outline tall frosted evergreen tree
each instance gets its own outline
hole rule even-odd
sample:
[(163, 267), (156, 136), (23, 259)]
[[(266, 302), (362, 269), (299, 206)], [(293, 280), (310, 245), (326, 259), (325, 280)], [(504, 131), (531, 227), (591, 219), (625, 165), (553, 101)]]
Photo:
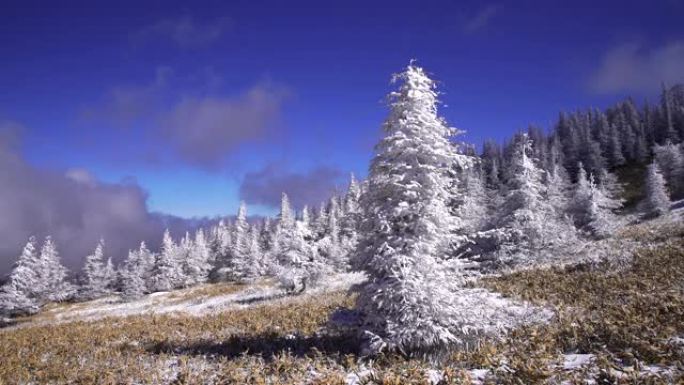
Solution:
[(460, 171), (461, 181), (460, 190), (457, 195), (455, 205), (455, 214), (462, 219), (461, 224), (456, 230), (456, 234), (470, 234), (481, 230), (488, 225), (488, 211), (490, 203), (488, 193), (485, 184), (483, 173), (475, 167)]
[(370, 277), (361, 288), (357, 302), (364, 324), (364, 334), (371, 353), (385, 349), (398, 350), (408, 354), (424, 354), (441, 350), (460, 340), (455, 330), (457, 322), (454, 292), (459, 281), (458, 277), (446, 276), (444, 262), (448, 248), (448, 234), (452, 221), (447, 205), (450, 198), (449, 188), (451, 181), (448, 172), (458, 156), (449, 140), (454, 132), (437, 113), (437, 94), (434, 83), (421, 68), (411, 64), (404, 72), (394, 76), (393, 81), (401, 83), (399, 90), (390, 94), (390, 114), (383, 126), (385, 136), (375, 147), (376, 154), (370, 166), (367, 191), (362, 199), (366, 214), (363, 220), (355, 264)]
[(670, 192), (672, 196), (678, 198), (684, 195), (684, 155), (681, 143), (677, 145), (669, 141), (668, 141), (663, 145), (656, 145), (653, 149), (659, 168), (667, 182), (670, 188)]
[(180, 266), (178, 255), (180, 247), (176, 245), (167, 229), (164, 234), (161, 251), (157, 254), (152, 274), (152, 287), (153, 291), (166, 291), (171, 290), (179, 286), (182, 281), (182, 272)]
[(83, 294), (86, 298), (96, 298), (108, 293), (108, 287), (109, 283), (106, 276), (106, 268), (104, 260), (104, 241), (100, 239), (93, 253), (87, 256), (83, 270), (84, 274), (84, 280), (82, 288)]
[(622, 201), (611, 197), (606, 194), (607, 190), (600, 187), (596, 182), (592, 173), (586, 178), (586, 173), (580, 163), (580, 171), (571, 204), (573, 214), (576, 226), (590, 235), (596, 238), (605, 238), (612, 234), (617, 225), (617, 217), (614, 212), (621, 207)]
[(210, 260), (211, 258), (211, 251), (207, 240), (202, 229), (199, 229), (195, 234), (194, 240), (188, 247), (187, 256), (183, 264), (184, 275), (186, 281), (186, 285), (191, 285), (204, 282), (207, 280), (209, 272), (211, 268)]
[(37, 311), (42, 301), (42, 297), (45, 290), (46, 286), (40, 275), (40, 264), (39, 255), (36, 249), (36, 242), (35, 237), (30, 237), (23, 249), (9, 276), (7, 283), (0, 290), (0, 314), (12, 315), (26, 313), (33, 313)]
[(245, 203), (241, 201), (238, 211), (235, 223), (233, 241), (234, 243), (231, 252), (231, 271), (232, 279), (240, 280), (246, 277), (250, 268), (249, 263), (249, 250), (250, 246), (249, 225), (247, 221), (247, 208)]
[(648, 216), (659, 216), (669, 212), (671, 202), (668, 193), (665, 180), (660, 171), (657, 163), (653, 162), (648, 168), (646, 178), (646, 193), (645, 206), (644, 208)]
[(61, 263), (58, 251), (55, 244), (49, 235), (45, 240), (40, 252), (40, 277), (44, 280), (46, 287), (44, 294), (45, 299), (51, 301), (61, 301), (66, 299), (71, 295), (72, 286), (66, 281), (67, 273), (67, 269)]
[(278, 224), (279, 230), (284, 230), (291, 229), (294, 225), (295, 220), (293, 211), (290, 205), (289, 199), (286, 193), (282, 193), (281, 198), (281, 204), (280, 211), (278, 217)]
[(104, 280), (106, 284), (105, 287), (107, 291), (113, 291), (116, 289), (117, 281), (117, 271), (112, 261), (111, 257), (106, 260), (104, 271)]
[(139, 250), (129, 251), (128, 255), (123, 266), (119, 272), (120, 276), (122, 293), (124, 298), (129, 299), (134, 299), (139, 297), (148, 291), (148, 286), (146, 279), (148, 267), (145, 259), (148, 252), (143, 241), (140, 246)]
[[(511, 162), (510, 171), (510, 177), (505, 186), (504, 190), (503, 203), (499, 209), (499, 214), (497, 226), (502, 232), (504, 241), (500, 247), (500, 260), (514, 263), (527, 262), (536, 262), (536, 257), (542, 257), (533, 251), (566, 244), (574, 239), (575, 231), (571, 224), (559, 212), (558, 208), (553, 206), (548, 193), (550, 192), (558, 198), (561, 193), (555, 189), (563, 189), (562, 185), (554, 185), (551, 189), (543, 183), (544, 173), (531, 156), (532, 152), (532, 141), (524, 134), (517, 138), (514, 144), (514, 151)], [(557, 169), (558, 176), (550, 180), (551, 183), (560, 183), (560, 173)]]

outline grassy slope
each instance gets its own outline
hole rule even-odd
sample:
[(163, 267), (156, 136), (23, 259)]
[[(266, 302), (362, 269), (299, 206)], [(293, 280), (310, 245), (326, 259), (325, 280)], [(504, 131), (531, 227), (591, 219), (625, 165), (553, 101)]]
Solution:
[[(381, 357), (371, 363), (358, 359), (355, 336), (324, 333), (325, 321), (335, 308), (352, 306), (353, 298), (344, 293), (327, 293), (312, 300), (270, 304), (201, 317), (177, 315), (139, 316), (44, 326), (36, 326), (0, 331), (0, 383), (18, 383), (32, 381), (39, 383), (200, 383), (209, 382), (243, 384), (283, 383), (343, 384), (347, 374), (372, 366), (374, 372), (364, 380), (373, 384), (426, 384), (430, 364), (395, 356)], [(515, 331), (505, 341), (484, 343), (474, 351), (455, 354), (448, 361), (436, 368), (446, 373), (442, 383), (453, 384), (469, 383), (468, 369), (489, 368), (489, 382), (539, 384), (564, 380), (579, 383), (588, 377), (608, 383), (669, 383), (674, 380), (653, 376), (636, 379), (643, 364), (657, 364), (671, 367), (684, 361), (682, 349), (668, 340), (684, 333), (684, 226), (675, 225), (648, 232), (637, 229), (624, 233), (623, 237), (635, 237), (647, 242), (662, 242), (656, 249), (638, 251), (634, 264), (615, 271), (615, 266), (577, 267), (570, 269), (533, 270), (481, 281), (482, 285), (510, 296), (555, 308), (559, 316), (550, 324), (524, 327)], [(558, 367), (563, 353), (593, 353), (598, 359), (591, 372), (568, 373)], [(631, 368), (630, 372), (619, 380), (614, 374)], [(684, 368), (679, 364), (678, 379), (684, 382)]]

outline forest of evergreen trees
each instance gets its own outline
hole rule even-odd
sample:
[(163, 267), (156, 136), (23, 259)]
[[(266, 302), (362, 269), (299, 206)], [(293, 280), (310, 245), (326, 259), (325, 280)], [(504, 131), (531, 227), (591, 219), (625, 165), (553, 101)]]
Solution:
[[(314, 210), (305, 207), (295, 212), (284, 193), (278, 218), (247, 222), (247, 207), (242, 203), (234, 220), (223, 220), (217, 225), (174, 240), (167, 230), (160, 251), (149, 250), (144, 242), (115, 267), (103, 239), (86, 258), (82, 273), (70, 276), (60, 262), (56, 244), (48, 237), (40, 246), (35, 238), (29, 239), (0, 293), (0, 308), (5, 315), (32, 313), (48, 302), (86, 300), (119, 293), (125, 301), (153, 292), (187, 287), (210, 281), (248, 282), (265, 276), (276, 277), (289, 292), (302, 291), (333, 273), (352, 269), (366, 272), (370, 279), (361, 291), (358, 306), (371, 341), (383, 340), (383, 346), (407, 351), (448, 344), (460, 338), (449, 330), (454, 321), (452, 294), (471, 273), (504, 266), (545, 262), (571, 244), (609, 237), (620, 224), (620, 214), (625, 213), (623, 189), (640, 189), (639, 204), (628, 209), (642, 218), (667, 214), (671, 200), (684, 197), (684, 153), (680, 143), (684, 135), (684, 86), (663, 87), (660, 103), (638, 106), (630, 99), (602, 111), (594, 109), (562, 114), (549, 132), (533, 126), (502, 144), (487, 140), (478, 156), (474, 146), (455, 145), (452, 130), (437, 113), (437, 90), (422, 69), (412, 65), (394, 79), (401, 85), (391, 96), (390, 114), (383, 126), (386, 136), (376, 147), (368, 178), (359, 182), (352, 175), (347, 192), (340, 196), (334, 196)], [(617, 177), (624, 168), (647, 170), (629, 184)], [(400, 330), (392, 327), (398, 323), (405, 324)]]

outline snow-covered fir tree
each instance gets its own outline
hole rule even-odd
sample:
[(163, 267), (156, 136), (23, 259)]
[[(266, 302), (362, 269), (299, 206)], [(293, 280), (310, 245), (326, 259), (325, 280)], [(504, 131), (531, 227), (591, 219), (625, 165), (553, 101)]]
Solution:
[(555, 211), (558, 218), (565, 218), (568, 211), (569, 202), (572, 191), (572, 187), (567, 172), (564, 167), (559, 164), (555, 164), (550, 171), (546, 171), (545, 178), (547, 200)]
[(329, 201), (327, 215), (328, 222), (324, 238), (319, 242), (319, 246), (328, 264), (340, 270), (344, 270), (347, 265), (348, 259), (344, 249), (342, 247), (340, 238), (341, 234), (340, 223), (343, 216), (336, 197), (332, 197)]
[(678, 198), (684, 196), (684, 155), (682, 146), (673, 144), (672, 142), (668, 141), (663, 146), (657, 145), (653, 148), (656, 161), (663, 176), (667, 182), (672, 196)]
[(669, 212), (671, 203), (667, 189), (665, 180), (660, 171), (657, 163), (654, 162), (648, 166), (645, 185), (646, 193), (646, 197), (644, 203), (644, 209), (647, 216), (659, 216)]
[(312, 229), (317, 239), (323, 238), (326, 235), (329, 221), (328, 216), (326, 210), (326, 205), (324, 202), (320, 204), (315, 216), (315, 220), (313, 224)]
[(358, 225), (362, 214), (362, 210), (360, 205), (361, 187), (353, 174), (351, 174), (348, 189), (344, 199), (344, 215), (340, 218), (339, 233), (339, 240), (340, 254), (344, 259), (343, 267), (348, 267), (349, 256), (356, 247), (358, 240)]
[(189, 286), (205, 282), (208, 278), (209, 271), (211, 270), (211, 250), (208, 242), (205, 237), (203, 229), (199, 229), (195, 234), (194, 241), (189, 243), (185, 259), (182, 264), (183, 268), (183, 272), (185, 279), (185, 286)]
[(46, 286), (44, 294), (44, 299), (51, 301), (62, 301), (67, 299), (73, 295), (73, 286), (66, 281), (67, 274), (67, 270), (61, 263), (58, 251), (55, 244), (49, 235), (45, 240), (40, 253), (40, 268), (39, 273), (42, 280), (44, 280)]
[(265, 255), (261, 247), (260, 236), (260, 230), (255, 226), (251, 226), (247, 238), (248, 238), (247, 245), (247, 252), (245, 260), (245, 267), (242, 274), (243, 279), (250, 280), (266, 275), (268, 272), (270, 267), (264, 257)]
[(271, 220), (268, 216), (262, 220), (261, 225), (259, 229), (259, 236), (260, 248), (265, 252), (271, 249), (274, 241), (273, 238), (273, 233), (272, 229)]
[(321, 270), (321, 261), (316, 256), (316, 252), (313, 246), (307, 239), (310, 233), (300, 220), (296, 222), (287, 195), (283, 192), (281, 202), (281, 207), (275, 232), (273, 246), (270, 251), (271, 257), (275, 264), (274, 273), (278, 278), (283, 286), (293, 289), (297, 287), (301, 289), (308, 283), (314, 283), (320, 278)]
[(618, 208), (625, 202), (622, 198), (624, 189), (623, 185), (619, 181), (616, 175), (610, 172), (606, 169), (599, 170), (598, 181), (598, 185), (605, 197), (614, 202)]
[(354, 264), (367, 274), (369, 279), (360, 289), (357, 306), (362, 318), (369, 351), (376, 352), (384, 349), (397, 350), (410, 354), (423, 354), (440, 351), (459, 341), (457, 309), (454, 300), (455, 285), (460, 283), (457, 276), (446, 277), (445, 260), (448, 250), (448, 234), (452, 219), (448, 213), (447, 203), (450, 197), (449, 186), (451, 181), (447, 173), (457, 156), (448, 138), (455, 132), (437, 114), (437, 95), (434, 82), (426, 76), (422, 69), (412, 64), (404, 72), (395, 76), (393, 80), (402, 82), (399, 90), (390, 94), (391, 112), (383, 127), (386, 136), (375, 146), (376, 154), (370, 166), (367, 191), (362, 199), (366, 209)]
[(623, 205), (620, 200), (613, 199), (605, 195), (605, 190), (596, 184), (594, 176), (590, 174), (588, 178), (584, 169), (580, 163), (578, 178), (571, 203), (573, 218), (577, 227), (587, 233), (597, 238), (604, 238), (612, 234), (617, 225), (617, 217), (614, 212)]
[(121, 284), (122, 296), (126, 299), (134, 299), (141, 296), (148, 291), (148, 285), (145, 279), (148, 273), (148, 269), (146, 259), (149, 253), (143, 241), (140, 246), (139, 250), (129, 251), (128, 255), (123, 266), (119, 271)]
[(241, 201), (238, 211), (234, 226), (233, 243), (231, 250), (230, 275), (231, 280), (241, 280), (248, 277), (250, 268), (249, 264), (250, 254), (249, 256), (250, 240), (249, 234), (250, 230), (250, 227), (247, 221), (247, 208), (245, 203)]
[(288, 195), (282, 192), (281, 199), (280, 211), (278, 215), (278, 223), (277, 225), (280, 230), (285, 230), (290, 229), (294, 226), (295, 220), (293, 211), (290, 204)]
[(183, 280), (183, 277), (179, 260), (179, 247), (176, 245), (167, 229), (164, 233), (161, 251), (157, 254), (151, 278), (153, 291), (168, 291), (178, 287)]
[(39, 255), (36, 249), (36, 242), (35, 237), (31, 237), (23, 249), (9, 276), (7, 283), (0, 290), (0, 314), (14, 315), (28, 313), (33, 313), (37, 312), (42, 302), (46, 285), (39, 273), (40, 269)]
[(16, 316), (34, 314), (39, 311), (39, 303), (35, 300), (28, 297), (26, 293), (22, 291), (15, 285), (10, 282), (0, 288), (0, 316)]
[(214, 281), (222, 281), (227, 279), (230, 271), (231, 257), (231, 249), (233, 245), (231, 224), (225, 220), (221, 220), (216, 228), (214, 228), (212, 236), (211, 246), (213, 257), (213, 267), (209, 277)]
[(85, 298), (96, 298), (105, 295), (109, 292), (109, 285), (106, 268), (104, 260), (104, 241), (100, 239), (93, 253), (87, 256), (83, 270), (84, 275), (83, 280), (83, 284), (81, 288), (82, 294)]
[(461, 234), (471, 234), (481, 230), (487, 226), (488, 222), (488, 214), (490, 202), (490, 197), (487, 190), (485, 179), (483, 173), (479, 167), (470, 167), (460, 171), (460, 186), (456, 187), (460, 189), (455, 195), (455, 214), (460, 219), (460, 228), (455, 231)]
[(309, 208), (306, 204), (302, 209), (300, 215), (300, 220), (303, 225), (308, 228), (312, 227), (311, 226), (311, 217), (309, 212)]
[(117, 277), (117, 272), (112, 261), (111, 257), (106, 260), (104, 271), (104, 275), (105, 289), (109, 292), (116, 290), (117, 282), (118, 278)]
[(535, 164), (535, 160), (530, 157), (532, 147), (532, 143), (526, 134), (522, 134), (516, 139), (513, 155), (511, 159), (509, 178), (505, 185), (503, 203), (499, 210), (499, 216), (496, 227), (504, 232), (504, 243), (500, 245), (500, 258), (502, 262), (518, 263), (523, 262), (535, 262), (528, 259), (538, 257), (537, 251), (566, 244), (574, 239), (574, 229), (568, 221), (558, 215), (557, 211), (550, 202), (547, 194), (548, 190), (543, 181), (544, 172)]

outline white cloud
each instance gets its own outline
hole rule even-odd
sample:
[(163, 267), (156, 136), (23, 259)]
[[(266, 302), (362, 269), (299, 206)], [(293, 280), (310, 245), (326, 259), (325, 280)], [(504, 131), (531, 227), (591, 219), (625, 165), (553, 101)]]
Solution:
[(272, 137), (280, 120), (282, 104), (288, 93), (285, 89), (259, 83), (245, 92), (234, 97), (185, 97), (169, 111), (164, 113), (162, 119), (162, 136), (168, 139), (181, 158), (194, 164), (208, 168), (218, 167), (230, 152), (241, 144), (264, 140)]
[[(243, 144), (273, 139), (281, 125), (282, 106), (292, 93), (287, 88), (267, 81), (259, 82), (246, 89), (230, 94), (216, 92), (221, 80), (212, 68), (186, 77), (176, 76), (169, 67), (159, 67), (153, 80), (148, 83), (139, 85), (121, 85), (110, 88), (101, 102), (87, 108), (80, 115), (87, 121), (100, 123), (102, 128), (109, 129), (134, 128), (137, 133), (152, 139), (164, 145), (149, 148), (146, 154), (155, 160), (159, 148), (168, 149), (172, 156), (209, 170), (218, 170), (232, 150)], [(122, 129), (116, 135), (125, 135)]]
[(484, 28), (489, 25), (494, 17), (501, 11), (502, 7), (498, 4), (489, 4), (482, 8), (468, 20), (466, 22), (463, 27), (466, 33), (473, 33), (478, 31)]
[(590, 77), (588, 86), (591, 91), (604, 94), (628, 92), (648, 93), (659, 89), (662, 82), (670, 85), (679, 82), (684, 82), (684, 40), (677, 40), (658, 47), (648, 48), (636, 43), (623, 44), (613, 48), (604, 54), (599, 67)]
[[(106, 241), (107, 255), (119, 260), (124, 257), (128, 249), (136, 247), (140, 241), (145, 240), (152, 248), (158, 245), (164, 228), (169, 227), (177, 236), (196, 227), (197, 222), (150, 212), (147, 205), (147, 192), (131, 179), (116, 183), (107, 183), (100, 181), (86, 169), (71, 169), (63, 173), (57, 170), (39, 168), (27, 162), (23, 153), (18, 150), (17, 140), (7, 135), (0, 135), (0, 277), (10, 268), (29, 236), (34, 235), (41, 237), (51, 234), (57, 242), (64, 262), (69, 268), (80, 268), (84, 256), (91, 251), (102, 236)], [(0, 132), (14, 132), (14, 137), (20, 136), (16, 131), (20, 125), (0, 122)]]

